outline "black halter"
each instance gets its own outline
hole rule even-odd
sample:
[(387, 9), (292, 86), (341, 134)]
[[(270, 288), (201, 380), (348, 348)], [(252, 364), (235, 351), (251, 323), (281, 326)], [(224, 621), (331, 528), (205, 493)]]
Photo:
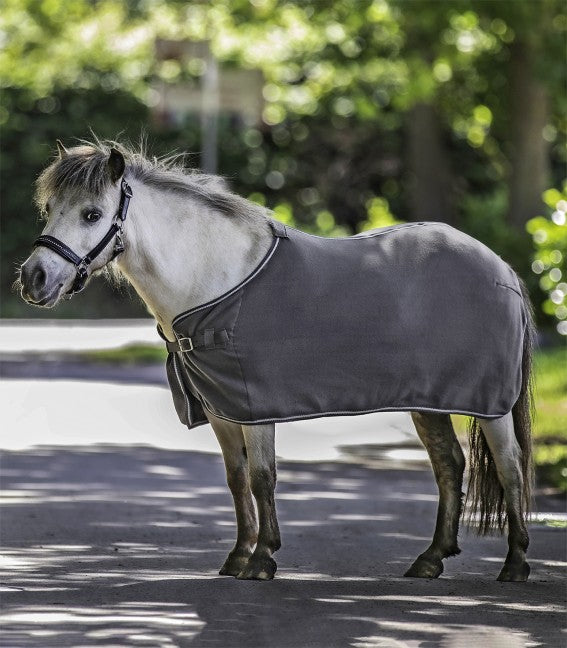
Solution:
[(67, 295), (71, 296), (84, 288), (88, 275), (88, 267), (91, 263), (106, 247), (111, 240), (115, 238), (114, 250), (110, 262), (124, 250), (122, 235), (123, 225), (126, 218), (130, 199), (132, 195), (131, 188), (123, 178), (121, 184), (121, 196), (118, 210), (112, 224), (107, 232), (97, 245), (81, 258), (59, 239), (48, 235), (39, 236), (34, 243), (34, 247), (41, 246), (47, 247), (75, 265), (77, 269), (76, 278)]

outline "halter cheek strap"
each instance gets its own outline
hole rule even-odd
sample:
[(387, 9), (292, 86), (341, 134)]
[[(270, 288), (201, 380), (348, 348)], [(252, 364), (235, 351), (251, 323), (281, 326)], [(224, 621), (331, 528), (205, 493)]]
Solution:
[(64, 243), (58, 239), (49, 235), (43, 235), (37, 238), (33, 245), (36, 247), (41, 246), (49, 248), (74, 265), (77, 270), (75, 280), (67, 294), (71, 296), (84, 288), (88, 275), (88, 267), (92, 262), (107, 246), (111, 240), (115, 238), (114, 250), (108, 263), (125, 250), (122, 238), (123, 225), (127, 215), (130, 200), (132, 196), (132, 190), (126, 181), (122, 178), (121, 185), (121, 193), (118, 211), (109, 229), (97, 245), (81, 258), (70, 248)]

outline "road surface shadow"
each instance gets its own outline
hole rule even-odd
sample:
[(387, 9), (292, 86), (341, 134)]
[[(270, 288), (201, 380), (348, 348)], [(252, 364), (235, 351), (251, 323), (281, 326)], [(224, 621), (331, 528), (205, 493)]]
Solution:
[[(160, 646), (279, 647), (460, 646), (499, 641), (508, 646), (561, 645), (566, 596), (561, 571), (565, 565), (565, 530), (542, 524), (531, 526), (531, 581), (526, 584), (504, 584), (494, 581), (505, 555), (506, 543), (502, 537), (478, 539), (473, 533), (461, 532), (462, 555), (448, 560), (444, 576), (436, 582), (401, 578), (406, 568), (428, 544), (435, 520), (436, 490), (430, 469), (391, 470), (370, 468), (357, 463), (280, 463), (277, 502), (284, 545), (277, 555), (279, 570), (274, 582), (243, 582), (217, 574), (235, 536), (234, 516), (220, 456), (200, 453), (169, 451), (148, 447), (92, 446), (82, 448), (37, 448), (24, 452), (5, 452), (2, 459), (2, 486), (4, 493), (1, 530), (2, 552), (2, 646)], [(540, 513), (563, 510), (561, 501), (544, 497), (539, 503)]]

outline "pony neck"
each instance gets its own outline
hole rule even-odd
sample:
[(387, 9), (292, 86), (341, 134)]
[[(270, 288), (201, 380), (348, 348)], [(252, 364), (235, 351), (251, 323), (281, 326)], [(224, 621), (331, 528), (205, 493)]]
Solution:
[(175, 340), (171, 322), (176, 315), (221, 296), (246, 278), (260, 262), (269, 249), (273, 236), (267, 219), (252, 214), (246, 218), (239, 218), (221, 213), (208, 207), (198, 199), (148, 187), (137, 181), (132, 181), (133, 198), (130, 207), (130, 213), (124, 228), (125, 252), (118, 257), (118, 267), (133, 286), (159, 324), (168, 339)]

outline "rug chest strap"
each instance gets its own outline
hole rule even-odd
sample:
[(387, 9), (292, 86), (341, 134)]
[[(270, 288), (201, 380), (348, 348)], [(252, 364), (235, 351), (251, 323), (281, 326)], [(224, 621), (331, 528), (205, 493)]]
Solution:
[(206, 329), (201, 333), (197, 333), (191, 337), (180, 337), (174, 342), (166, 340), (166, 347), (169, 352), (189, 352), (195, 349), (203, 349), (210, 350), (220, 348), (226, 348), (228, 341), (228, 332), (224, 329), (216, 331), (213, 329)]

